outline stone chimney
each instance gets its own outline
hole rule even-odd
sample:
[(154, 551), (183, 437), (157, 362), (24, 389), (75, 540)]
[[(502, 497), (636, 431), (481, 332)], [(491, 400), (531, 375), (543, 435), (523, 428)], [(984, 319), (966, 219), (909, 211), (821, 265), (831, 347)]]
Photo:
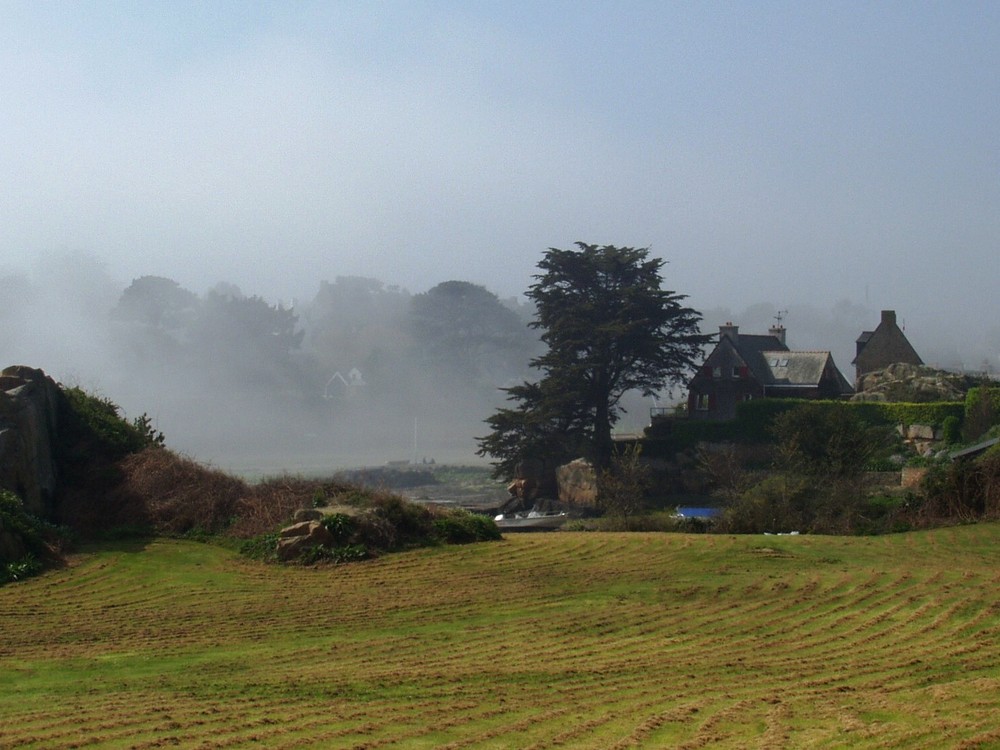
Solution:
[(892, 326), (896, 326), (896, 314), (894, 310), (881, 310), (881, 325), (889, 327)]
[(725, 325), (720, 325), (719, 330), (719, 338), (720, 342), (725, 338), (729, 338), (734, 344), (738, 343), (739, 335), (739, 326), (735, 325), (728, 321)]
[(779, 324), (780, 325), (772, 326), (768, 331), (770, 335), (778, 339), (782, 345), (786, 345), (786, 331), (785, 327)]

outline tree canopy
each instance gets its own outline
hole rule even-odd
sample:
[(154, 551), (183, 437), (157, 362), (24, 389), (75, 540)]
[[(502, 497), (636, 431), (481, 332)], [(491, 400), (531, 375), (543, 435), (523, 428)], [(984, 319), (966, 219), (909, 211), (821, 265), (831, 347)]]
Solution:
[(508, 397), (518, 407), (502, 409), (486, 420), (493, 432), (479, 440), (479, 453), (496, 458), (497, 475), (510, 475), (516, 462), (530, 456), (560, 460), (582, 453), (599, 468), (608, 467), (613, 450), (611, 430), (621, 415), (621, 398), (632, 389), (648, 397), (683, 379), (697, 363), (709, 338), (699, 332), (700, 313), (682, 303), (687, 297), (661, 288), (663, 260), (649, 257), (649, 249), (578, 244), (576, 250), (549, 249), (538, 265), (540, 272), (526, 294), (536, 306), (535, 320), (528, 325), (539, 330), (547, 351), (530, 362), (541, 373), (537, 381), (506, 389)]
[(182, 324), (185, 315), (189, 316), (199, 303), (197, 295), (183, 288), (174, 280), (162, 277), (147, 275), (136, 279), (124, 290), (112, 315), (115, 319), (139, 322), (155, 328), (175, 328)]
[(421, 361), (437, 368), (451, 370), (468, 382), (489, 384), (490, 389), (512, 376), (522, 376), (531, 354), (532, 336), (517, 313), (505, 306), (496, 295), (482, 286), (463, 281), (451, 280), (436, 285), (427, 292), (413, 296), (410, 307), (409, 324)]

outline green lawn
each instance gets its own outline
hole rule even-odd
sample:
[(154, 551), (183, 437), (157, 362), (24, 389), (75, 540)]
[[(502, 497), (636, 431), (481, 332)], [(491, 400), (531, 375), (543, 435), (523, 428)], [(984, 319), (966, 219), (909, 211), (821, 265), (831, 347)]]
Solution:
[(171, 540), (108, 547), (83, 554), (68, 568), (0, 589), (0, 747), (532, 748), (725, 747), (1000, 747), (1000, 525), (979, 525), (877, 538), (578, 533), (508, 536), (504, 542), (423, 550), (343, 567), (287, 568), (250, 563), (219, 547)]

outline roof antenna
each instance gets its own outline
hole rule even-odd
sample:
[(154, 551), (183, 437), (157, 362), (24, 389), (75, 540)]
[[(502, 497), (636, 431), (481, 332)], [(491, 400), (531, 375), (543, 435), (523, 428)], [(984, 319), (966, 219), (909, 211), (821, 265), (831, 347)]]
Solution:
[(779, 310), (774, 316), (775, 321), (776, 320), (778, 326), (780, 327), (784, 318), (788, 313), (787, 309), (783, 310)]

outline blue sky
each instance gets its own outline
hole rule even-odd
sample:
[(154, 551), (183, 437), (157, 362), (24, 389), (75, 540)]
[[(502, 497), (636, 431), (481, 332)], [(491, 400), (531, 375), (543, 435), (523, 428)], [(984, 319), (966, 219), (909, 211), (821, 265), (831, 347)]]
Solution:
[(582, 241), (648, 247), (667, 261), (667, 284), (698, 307), (853, 303), (898, 310), (913, 329), (934, 335), (998, 327), (997, 258), (1000, 229), (1000, 3), (986, 2), (274, 2), (0, 2), (0, 273), (44, 268), (65, 252), (94, 255), (124, 284), (143, 274), (165, 275), (200, 293), (222, 279), (271, 300), (312, 297), (321, 280), (343, 275), (373, 276), (416, 292), (453, 277), (480, 283), (504, 297), (524, 292), (544, 248)]

